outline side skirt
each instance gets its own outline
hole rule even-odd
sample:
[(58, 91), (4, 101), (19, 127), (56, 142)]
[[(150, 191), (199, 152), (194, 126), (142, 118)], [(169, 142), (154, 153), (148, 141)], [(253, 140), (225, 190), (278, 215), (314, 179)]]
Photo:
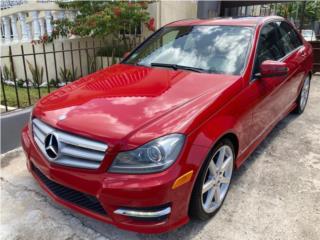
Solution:
[(239, 168), (243, 163), (254, 151), (259, 145), (268, 135), (279, 122), (287, 116), (289, 115), (297, 105), (295, 101), (281, 116), (280, 114), (280, 117), (264, 131), (264, 133), (259, 136), (256, 140), (254, 140), (252, 144), (247, 147), (247, 149), (242, 152), (238, 157), (235, 164), (236, 168)]

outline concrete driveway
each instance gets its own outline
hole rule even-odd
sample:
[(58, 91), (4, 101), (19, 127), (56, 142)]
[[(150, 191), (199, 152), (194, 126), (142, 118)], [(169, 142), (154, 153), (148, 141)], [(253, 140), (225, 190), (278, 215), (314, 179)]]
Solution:
[(170, 233), (158, 235), (143, 235), (125, 231), (78, 214), (55, 203), (42, 191), (27, 171), (25, 165), (25, 158), (20, 149), (2, 156), (1, 165), (1, 216), (0, 235), (1, 239), (116, 239), (124, 240), (145, 239), (247, 239), (288, 239), (292, 240), (311, 239), (320, 240), (320, 76), (313, 78), (311, 93), (308, 106), (304, 114), (300, 116), (290, 115), (280, 123), (276, 127), (267, 138), (239, 170), (235, 174), (229, 194), (222, 208), (214, 218), (207, 222), (193, 221), (181, 228)]

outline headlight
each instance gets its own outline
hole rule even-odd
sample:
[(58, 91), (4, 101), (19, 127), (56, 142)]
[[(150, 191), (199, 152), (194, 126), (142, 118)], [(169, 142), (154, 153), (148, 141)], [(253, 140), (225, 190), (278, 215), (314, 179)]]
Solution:
[(117, 155), (109, 169), (109, 172), (120, 173), (149, 173), (158, 172), (163, 170), (167, 168), (174, 163), (178, 156), (182, 148), (185, 139), (184, 135), (180, 134), (172, 134), (156, 139), (132, 151), (122, 152)]

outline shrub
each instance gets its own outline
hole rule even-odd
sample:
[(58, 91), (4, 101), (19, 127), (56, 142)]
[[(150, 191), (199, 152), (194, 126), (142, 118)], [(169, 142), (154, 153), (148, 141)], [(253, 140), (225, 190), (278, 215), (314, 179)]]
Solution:
[(33, 78), (33, 82), (36, 87), (39, 87), (43, 81), (43, 78), (44, 70), (42, 66), (39, 71), (39, 68), (36, 64), (35, 68), (28, 60), (27, 62), (28, 66)]
[(23, 85), (25, 81), (24, 80), (20, 78), (19, 80), (18, 78), (17, 84), (19, 87), (23, 87)]
[(111, 56), (115, 57), (122, 58), (126, 52), (130, 51), (131, 49), (122, 44), (118, 46), (106, 46), (99, 49), (97, 53), (97, 56), (106, 56), (111, 57)]
[(77, 76), (77, 68), (74, 69), (74, 74), (73, 76), (73, 71), (70, 69), (65, 69), (61, 67), (60, 66), (60, 70), (59, 75), (62, 81), (68, 83), (66, 82), (71, 82), (75, 80), (76, 80)]
[(10, 68), (6, 65), (4, 65), (3, 70), (3, 74), (4, 80), (13, 80), (14, 78), (12, 68), (11, 66)]
[(54, 79), (52, 78), (49, 82), (50, 85), (56, 87), (58, 87), (59, 79)]
[(135, 30), (141, 28), (141, 25), (145, 24), (150, 31), (155, 31), (155, 23), (153, 18), (150, 19), (149, 14), (147, 10), (148, 6), (148, 1), (79, 1), (58, 1), (59, 7), (66, 9), (77, 9), (78, 13), (75, 19), (63, 19), (54, 21), (55, 26), (54, 33), (56, 35), (61, 35), (66, 36), (72, 34), (83, 36), (93, 36), (101, 37), (110, 36), (118, 42), (122, 42), (123, 45), (128, 46), (130, 45), (130, 40), (128, 35), (128, 31), (132, 32), (132, 28), (136, 32)]

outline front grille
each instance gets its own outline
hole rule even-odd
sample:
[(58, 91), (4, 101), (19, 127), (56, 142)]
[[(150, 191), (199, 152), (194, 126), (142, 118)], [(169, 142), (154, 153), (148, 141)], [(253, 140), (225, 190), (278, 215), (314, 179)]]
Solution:
[(32, 169), (33, 171), (49, 190), (58, 197), (66, 201), (76, 205), (80, 207), (91, 211), (102, 215), (107, 215), (107, 214), (99, 202), (96, 197), (77, 191), (59, 184), (53, 181), (48, 178), (38, 169), (32, 164)]
[[(39, 148), (48, 161), (53, 162), (56, 164), (64, 165), (72, 167), (91, 169), (98, 169), (103, 161), (108, 145), (103, 143), (91, 140), (75, 135), (64, 132), (51, 127), (38, 119), (34, 118), (32, 121), (32, 128), (34, 139)], [(53, 134), (57, 143), (56, 149), (56, 153), (49, 149), (46, 150), (46, 145), (51, 140), (46, 138)]]

